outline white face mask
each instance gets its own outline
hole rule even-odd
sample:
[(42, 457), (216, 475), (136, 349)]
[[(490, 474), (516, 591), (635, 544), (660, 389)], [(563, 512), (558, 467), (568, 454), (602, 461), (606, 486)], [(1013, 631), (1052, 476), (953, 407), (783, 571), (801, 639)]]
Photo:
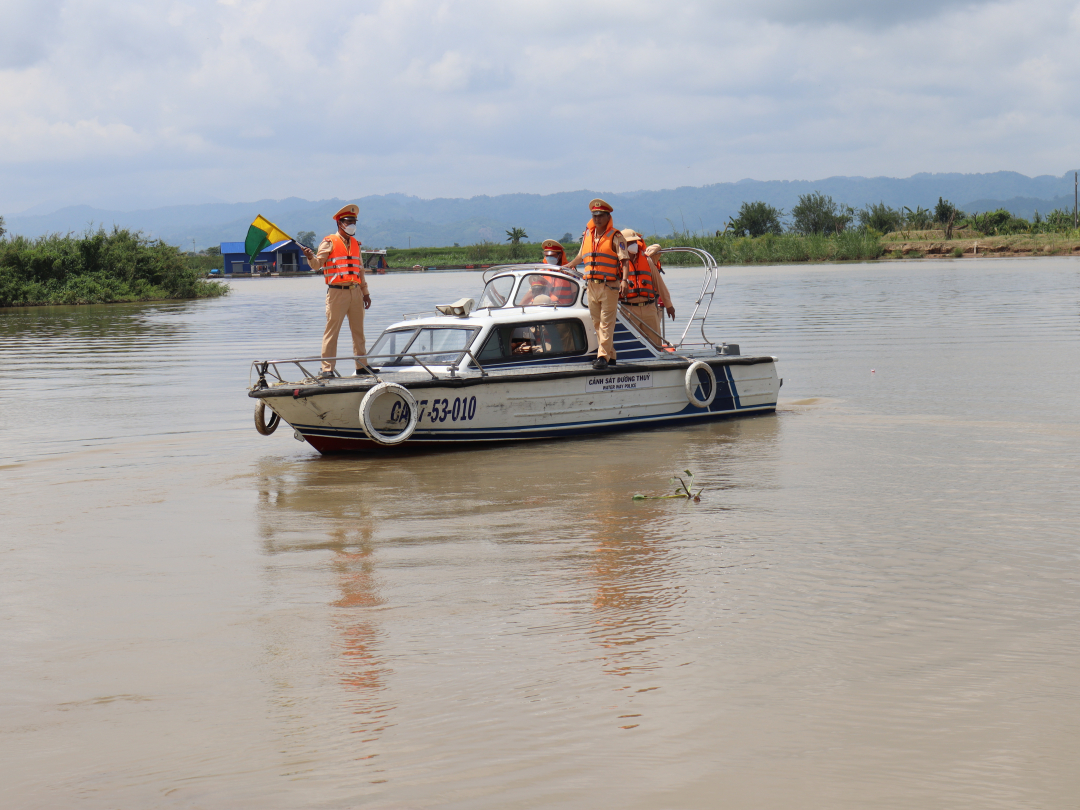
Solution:
[(350, 236), (354, 235), (356, 231), (356, 224), (348, 224), (343, 226), (344, 232)]
[(628, 244), (628, 249), (629, 253), (633, 255), (638, 253), (638, 244), (635, 242)]
[(545, 255), (544, 262), (550, 265), (559, 265), (558, 259), (556, 256)]

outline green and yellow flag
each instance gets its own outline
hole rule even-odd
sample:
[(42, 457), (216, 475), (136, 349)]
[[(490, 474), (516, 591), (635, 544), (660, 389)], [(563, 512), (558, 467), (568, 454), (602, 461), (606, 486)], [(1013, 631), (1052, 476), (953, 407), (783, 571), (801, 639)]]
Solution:
[(245, 250), (250, 262), (254, 262), (256, 256), (265, 248), (270, 245), (283, 240), (287, 240), (292, 238), (259, 214), (249, 228), (245, 241)]

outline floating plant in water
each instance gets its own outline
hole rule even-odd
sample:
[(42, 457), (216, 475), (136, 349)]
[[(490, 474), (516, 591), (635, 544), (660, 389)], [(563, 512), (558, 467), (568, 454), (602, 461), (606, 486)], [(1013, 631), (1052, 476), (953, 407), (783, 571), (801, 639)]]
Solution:
[(682, 472), (687, 476), (689, 483), (679, 476), (675, 476), (670, 479), (671, 484), (679, 483), (674, 494), (667, 495), (651, 496), (636, 494), (633, 496), (633, 500), (661, 499), (687, 499), (696, 502), (700, 502), (700, 496), (704, 489), (704, 487), (699, 488), (696, 493), (693, 492), (694, 480), (694, 474), (687, 469)]

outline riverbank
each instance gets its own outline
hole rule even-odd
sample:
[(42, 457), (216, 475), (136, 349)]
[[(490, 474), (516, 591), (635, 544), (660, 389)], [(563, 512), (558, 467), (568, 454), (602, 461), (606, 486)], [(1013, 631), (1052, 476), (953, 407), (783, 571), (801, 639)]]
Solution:
[[(881, 235), (871, 231), (850, 231), (839, 234), (787, 234), (752, 237), (678, 235), (674, 238), (648, 237), (645, 241), (667, 247), (695, 247), (711, 253), (721, 265), (739, 265), (916, 259), (924, 257), (955, 258), (1022, 256), (1053, 256), (1080, 255), (1080, 232), (986, 236), (973, 231), (957, 231), (950, 240), (939, 230), (902, 231)], [(387, 249), (387, 260), (390, 272), (420, 269), (483, 269), (496, 265), (540, 261), (542, 256), (540, 242), (517, 245), (479, 245), (445, 248)], [(696, 258), (689, 254), (665, 256), (665, 264), (673, 266), (697, 264)], [(569, 254), (576, 252), (578, 245), (563, 245)]]
[(947, 240), (941, 230), (901, 232), (887, 234), (882, 240), (883, 259), (908, 259), (926, 257), (943, 257), (964, 258), (989, 257), (1060, 256), (1080, 255), (1080, 235), (1073, 233), (1018, 234), (1002, 236), (987, 236), (971, 232), (960, 233)]
[[(389, 270), (407, 270), (419, 268), (462, 269), (479, 269), (485, 266), (541, 261), (542, 257), (541, 243), (503, 244), (483, 243), (474, 245), (445, 247), (387, 248), (386, 259)], [(577, 243), (565, 247), (572, 253), (576, 251)]]
[[(664, 247), (697, 247), (710, 253), (723, 265), (771, 264), (793, 262), (864, 260), (881, 257), (883, 251), (880, 237), (873, 234), (851, 232), (833, 236), (787, 234), (756, 237), (710, 237), (679, 233), (674, 238), (646, 237), (647, 244), (657, 243)], [(387, 262), (391, 271), (413, 269), (417, 267), (428, 269), (481, 269), (495, 265), (541, 261), (543, 255), (541, 243), (524, 243), (517, 245), (498, 245), (492, 244), (445, 248), (387, 249)], [(676, 266), (697, 264), (697, 258), (689, 254), (665, 256), (665, 263)], [(577, 252), (578, 244), (564, 244), (568, 256)]]
[(228, 285), (204, 279), (205, 270), (189, 265), (179, 248), (125, 229), (114, 228), (110, 233), (103, 229), (78, 236), (57, 234), (31, 239), (18, 236), (0, 241), (0, 307), (111, 303), (219, 297), (228, 293)]

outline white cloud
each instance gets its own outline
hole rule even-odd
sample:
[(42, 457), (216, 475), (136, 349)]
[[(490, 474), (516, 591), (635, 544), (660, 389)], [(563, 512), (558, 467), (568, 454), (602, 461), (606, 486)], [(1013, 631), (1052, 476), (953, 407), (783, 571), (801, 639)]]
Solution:
[(1080, 59), (1074, 45), (1080, 13), (1076, 2), (914, 2), (902, 7), (841, 0), (810, 4), (788, 0), (661, 3), (642, 0), (495, 2), (491, 0), (415, 0), (299, 3), (294, 0), (51, 0), (6, 0), (0, 20), (0, 103), (7, 113), (0, 121), (0, 211), (14, 211), (45, 198), (126, 207), (205, 198), (324, 197), (400, 191), (428, 196), (594, 188), (616, 190), (694, 185), (740, 179), (812, 178), (840, 174), (903, 176), (921, 171), (1019, 171), (1059, 174), (1076, 163), (1068, 133), (1075, 130)]
[(55, 18), (62, 0), (5, 0), (0, 6), (0, 71), (7, 69), (25, 69), (44, 59), (54, 41), (51, 36), (55, 26)]

